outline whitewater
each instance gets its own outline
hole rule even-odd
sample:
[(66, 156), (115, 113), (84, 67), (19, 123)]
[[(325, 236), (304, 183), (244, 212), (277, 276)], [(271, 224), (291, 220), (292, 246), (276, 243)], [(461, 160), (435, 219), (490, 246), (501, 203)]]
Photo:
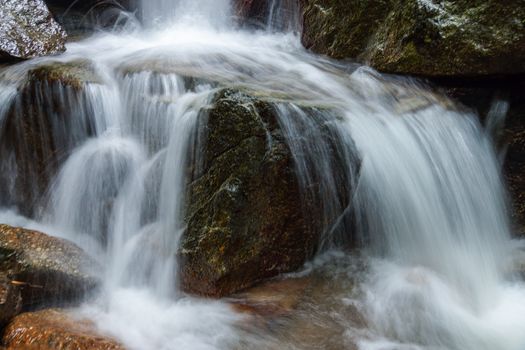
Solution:
[[(71, 107), (76, 120), (90, 119), (95, 135), (79, 144), (64, 163), (48, 191), (45, 206), (33, 217), (27, 218), (11, 207), (0, 211), (0, 222), (37, 229), (72, 240), (101, 262), (104, 283), (100, 296), (86, 302), (75, 312), (94, 321), (101, 332), (114, 337), (130, 349), (310, 349), (316, 346), (266, 329), (244, 329), (245, 316), (235, 312), (225, 300), (208, 300), (187, 295), (179, 290), (176, 254), (185, 226), (184, 217), (187, 176), (185, 170), (200, 112), (211, 104), (220, 85), (264, 95), (278, 107), (278, 117), (296, 161), (296, 175), (306, 183), (312, 176), (323, 180), (320, 208), (329, 219), (317, 258), (306, 265), (301, 275), (317, 274), (328, 290), (310, 304), (303, 318), (312, 319), (313, 328), (322, 328), (325, 349), (398, 350), (521, 350), (525, 349), (525, 286), (515, 266), (523, 244), (511, 239), (509, 211), (498, 159), (490, 133), (480, 124), (479, 118), (417, 80), (383, 75), (366, 66), (337, 62), (308, 53), (301, 45), (297, 9), (273, 0), (267, 23), (254, 30), (237, 25), (229, 0), (144, 1), (140, 13), (142, 25), (127, 13), (127, 22), (111, 31), (104, 30), (80, 41), (67, 43), (67, 51), (58, 57), (34, 59), (0, 70), (0, 128), (10, 101), (16, 99), (16, 92), (29, 69), (50, 62), (77, 62), (90, 59), (101, 82), (87, 85), (80, 108)], [(306, 144), (297, 144), (299, 124), (316, 129), (301, 108), (321, 105), (340, 138), (351, 185), (342, 187), (334, 178), (318, 139), (314, 137)], [(345, 231), (334, 213), (337, 193), (348, 189), (357, 232)], [(332, 309), (328, 315), (317, 314), (324, 305), (350, 305), (362, 315), (365, 326), (355, 327), (342, 310)], [(354, 235), (360, 246), (359, 252), (346, 250), (345, 235)], [(70, 91), (58, 91), (66, 105), (75, 101)], [(0, 168), (6, 173), (17, 175), (7, 160)], [(73, 126), (81, 140), (89, 131)], [(351, 155), (358, 154), (361, 160), (358, 167)], [(184, 77), (193, 77), (197, 83), (189, 85)], [(294, 16), (283, 16), (284, 11), (295, 12)], [(46, 96), (39, 103), (45, 108)]]

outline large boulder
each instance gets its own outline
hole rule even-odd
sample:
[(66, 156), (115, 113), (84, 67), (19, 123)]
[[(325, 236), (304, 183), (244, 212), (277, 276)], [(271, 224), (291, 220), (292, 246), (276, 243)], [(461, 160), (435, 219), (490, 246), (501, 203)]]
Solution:
[(27, 59), (42, 56), (56, 54), (65, 51), (65, 43), (67, 36), (65, 32), (62, 28), (54, 19), (43, 0), (2, 0), (0, 3), (0, 60), (11, 59)]
[(6, 349), (27, 349), (50, 350), (124, 350), (124, 347), (116, 341), (97, 332), (96, 327), (93, 323), (87, 320), (78, 319), (66, 310), (52, 309), (48, 309), (36, 312), (24, 313), (14, 318), (4, 331), (3, 335), (2, 342)]
[(372, 0), (368, 1), (350, 0), (302, 0), (304, 20), (303, 44), (317, 53), (325, 54), (337, 59), (357, 59), (368, 64), (381, 71), (393, 73), (432, 76), (463, 76), (513, 74), (525, 72), (525, 8), (522, 1), (504, 2), (494, 0), (456, 1), (446, 0), (410, 1), (390, 0)]
[[(189, 292), (210, 296), (224, 296), (250, 286), (263, 279), (298, 269), (313, 255), (319, 244), (321, 233), (319, 222), (319, 206), (314, 211), (314, 200), (306, 201), (300, 187), (290, 149), (285, 140), (272, 104), (238, 91), (226, 89), (217, 94), (213, 107), (208, 111), (206, 121), (199, 126), (199, 137), (203, 142), (201, 153), (203, 159), (195, 161), (201, 171), (194, 169), (196, 179), (189, 185), (189, 204), (187, 218), (187, 229), (182, 238), (180, 251), (182, 288)], [(310, 184), (314, 193), (318, 188), (318, 184)]]
[(6, 274), (11, 284), (21, 288), (22, 302), (25, 307), (46, 304), (53, 304), (74, 301), (92, 291), (98, 286), (99, 280), (95, 272), (98, 265), (77, 246), (65, 240), (48, 236), (40, 232), (17, 228), (6, 225), (0, 225), (0, 265), (2, 272)]
[[(16, 87), (17, 93), (4, 107), (5, 115), (0, 117), (0, 146), (0, 205), (18, 207), (21, 212), (31, 216), (36, 210), (48, 187), (50, 179), (54, 177), (60, 165), (74, 148), (93, 134), (95, 126), (96, 106), (98, 102), (93, 99), (102, 96), (100, 80), (89, 61), (80, 60), (71, 62), (48, 62), (32, 68), (22, 77), (10, 77), (10, 69), (6, 70), (3, 77), (6, 81), (22, 79)], [(17, 72), (15, 65), (12, 71)]]

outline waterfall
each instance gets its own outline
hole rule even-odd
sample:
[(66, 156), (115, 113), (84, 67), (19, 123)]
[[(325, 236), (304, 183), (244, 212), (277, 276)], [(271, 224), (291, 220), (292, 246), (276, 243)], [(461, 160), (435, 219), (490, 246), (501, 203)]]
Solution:
[(202, 0), (198, 1), (186, 0), (145, 0), (140, 2), (140, 6), (144, 23), (150, 26), (162, 26), (168, 23), (182, 23), (189, 25), (211, 26), (217, 28), (222, 28), (228, 25), (231, 19), (231, 7), (230, 0)]
[[(521, 350), (525, 345), (525, 285), (509, 277), (507, 269), (512, 250), (505, 192), (491, 138), (474, 116), (412, 79), (385, 77), (369, 68), (335, 62), (311, 54), (302, 48), (298, 36), (281, 33), (297, 30), (297, 2), (269, 0), (265, 31), (234, 30), (230, 0), (158, 0), (142, 2), (141, 11), (147, 29), (140, 32), (102, 33), (69, 45), (66, 53), (56, 56), (0, 69), (0, 189), (3, 221), (47, 228), (79, 244), (102, 263), (103, 290), (99, 299), (86, 303), (79, 312), (92, 318), (101, 330), (116, 337), (131, 349), (241, 349), (250, 347), (250, 337), (238, 327), (241, 318), (223, 301), (202, 300), (185, 295), (179, 288), (177, 253), (186, 224), (184, 219), (187, 190), (195, 148), (199, 123), (205, 123), (206, 112), (220, 88), (231, 87), (268, 99), (292, 156), (303, 203), (313, 203), (321, 237), (318, 254), (359, 242), (367, 266), (357, 273), (357, 301), (369, 327), (365, 335), (349, 328), (342, 333), (361, 349)], [(87, 57), (95, 77), (80, 88), (59, 82), (41, 84), (26, 92), (28, 75), (36, 69), (54, 64), (74, 64)], [(23, 136), (24, 106), (30, 100), (36, 138), (45, 148), (29, 144)], [(34, 159), (53, 159), (53, 168), (45, 167), (50, 181), (36, 186), (44, 173), (30, 161)], [(31, 190), (32, 210), (24, 211), (26, 194), (20, 189)], [(45, 126), (54, 131), (50, 136), (41, 131)], [(278, 348), (295, 348), (293, 344), (279, 344)], [(27, 217), (13, 215), (13, 207)], [(346, 314), (333, 310), (343, 320)], [(17, 156), (27, 151), (27, 159)]]

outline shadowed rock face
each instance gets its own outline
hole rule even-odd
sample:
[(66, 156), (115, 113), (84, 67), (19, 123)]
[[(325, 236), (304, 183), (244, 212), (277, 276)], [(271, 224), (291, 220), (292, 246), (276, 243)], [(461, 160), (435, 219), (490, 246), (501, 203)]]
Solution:
[(4, 274), (0, 274), (0, 327), (2, 327), (9, 322), (9, 320), (17, 315), (21, 311), (22, 307), (22, 300), (20, 290), (20, 288), (11, 282), (9, 278)]
[(463, 76), (525, 73), (525, 8), (522, 1), (503, 2), (494, 0), (459, 1), (387, 0), (360, 1), (356, 0), (301, 0), (304, 6), (303, 13), (304, 24), (303, 43), (317, 53), (325, 54), (338, 59), (357, 59), (367, 63), (380, 71), (403, 74), (412, 74), (430, 76)]
[(0, 225), (0, 267), (10, 281), (21, 287), (23, 306), (28, 307), (43, 304), (52, 304), (71, 301), (83, 296), (97, 287), (99, 281), (94, 272), (97, 264), (78, 247), (70, 242), (61, 239), (48, 236), (40, 232), (11, 227), (7, 225)]
[(0, 0), (0, 60), (11, 59), (27, 59), (35, 57), (56, 54), (65, 51), (65, 43), (67, 36), (65, 32), (59, 24), (54, 19), (43, 0)]
[(4, 331), (2, 342), (6, 349), (73, 350), (122, 350), (125, 348), (115, 341), (102, 335), (97, 333), (95, 325), (89, 321), (76, 319), (65, 310), (51, 309), (41, 311), (22, 314), (13, 319)]
[(189, 192), (188, 226), (181, 243), (180, 256), (182, 272), (182, 287), (187, 291), (203, 295), (222, 296), (252, 285), (259, 280), (299, 268), (315, 251), (320, 234), (304, 215), (300, 192), (289, 148), (285, 144), (270, 104), (233, 90), (224, 90), (217, 95), (214, 106), (207, 115), (207, 123), (203, 123), (199, 131), (204, 137), (202, 171), (190, 185)]

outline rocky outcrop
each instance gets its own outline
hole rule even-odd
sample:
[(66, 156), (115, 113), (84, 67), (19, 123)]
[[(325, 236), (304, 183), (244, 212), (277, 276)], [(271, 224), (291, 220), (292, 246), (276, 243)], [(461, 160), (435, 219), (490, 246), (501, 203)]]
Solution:
[(31, 69), (26, 74), (16, 96), (11, 100), (5, 110), (4, 123), (0, 127), (0, 205), (17, 206), (25, 215), (30, 215), (34, 212), (54, 175), (71, 150), (93, 134), (95, 124), (92, 95), (96, 90), (86, 91), (87, 85), (96, 86), (100, 81), (89, 61), (76, 61), (67, 63), (57, 62), (49, 62)]
[(4, 331), (2, 342), (6, 349), (27, 349), (50, 350), (124, 350), (124, 347), (114, 340), (98, 333), (95, 326), (92, 322), (86, 320), (78, 319), (64, 310), (51, 309), (36, 312), (26, 313), (20, 315), (13, 319)]
[(207, 113), (207, 122), (202, 124), (199, 131), (203, 140), (202, 172), (196, 174), (196, 179), (190, 184), (189, 191), (188, 226), (181, 243), (180, 256), (182, 272), (182, 288), (189, 292), (211, 296), (223, 296), (252, 285), (259, 280), (299, 268), (314, 252), (318, 243), (320, 233), (305, 215), (298, 182), (294, 169), (290, 150), (284, 141), (271, 105), (241, 92), (232, 90), (223, 90), (216, 96), (214, 107)]
[(36, 57), (56, 54), (65, 51), (65, 43), (67, 36), (65, 32), (59, 24), (54, 19), (43, 0), (3, 0), (0, 4), (0, 60), (11, 59), (27, 59)]
[(350, 1), (330, 0), (302, 0), (304, 20), (303, 44), (317, 53), (325, 54), (337, 59), (358, 59), (381, 71), (392, 73), (433, 76), (460, 76), (503, 75), (525, 72), (525, 7), (521, 1), (505, 2), (493, 0), (459, 1), (414, 0), (406, 1), (392, 0)]
[(10, 284), (19, 287), (21, 291), (22, 303), (26, 307), (44, 304), (53, 304), (72, 301), (83, 296), (97, 287), (99, 281), (95, 273), (96, 263), (83, 252), (79, 247), (65, 240), (48, 236), (40, 232), (11, 227), (7, 225), (0, 225), (0, 264), (1, 270), (7, 277)]

